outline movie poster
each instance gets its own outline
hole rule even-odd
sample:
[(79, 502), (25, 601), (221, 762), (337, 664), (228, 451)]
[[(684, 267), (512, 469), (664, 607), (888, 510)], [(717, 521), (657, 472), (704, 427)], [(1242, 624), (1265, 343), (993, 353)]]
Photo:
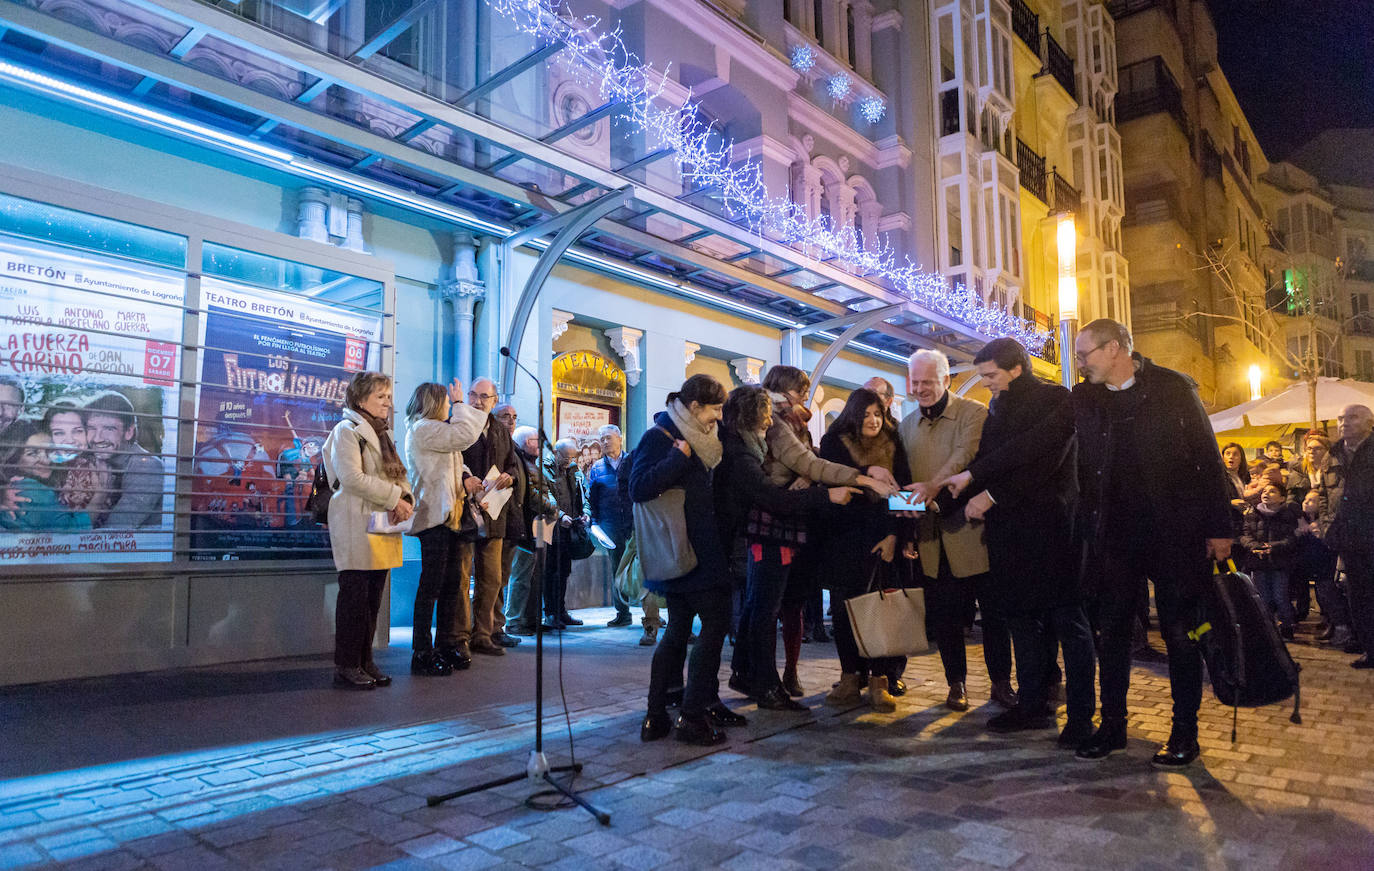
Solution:
[(0, 475), (0, 565), (169, 561), (172, 557), (177, 404), (185, 279), (180, 274), (128, 265), (122, 261), (0, 238)]
[(326, 436), (341, 416), (347, 385), (356, 372), (378, 367), (381, 322), (377, 317), (320, 304), (295, 294), (274, 293), (207, 278), (202, 283), (205, 316), (193, 468), (192, 559), (204, 560), (329, 558), (328, 533), (309, 516), (305, 506)]

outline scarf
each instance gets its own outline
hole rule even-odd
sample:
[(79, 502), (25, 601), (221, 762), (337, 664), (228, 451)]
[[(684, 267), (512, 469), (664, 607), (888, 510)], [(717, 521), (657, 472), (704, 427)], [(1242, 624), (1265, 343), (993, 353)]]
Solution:
[(740, 432), (739, 434), (742, 442), (751, 456), (761, 463), (763, 462), (767, 452), (766, 436), (762, 433), (756, 432)]
[(666, 412), (691, 447), (694, 454), (709, 471), (721, 462), (723, 450), (722, 445), (717, 435), (717, 427), (714, 423), (709, 429), (701, 426), (680, 400), (674, 400), (666, 406)]
[(861, 469), (866, 469), (872, 466), (881, 466), (891, 472), (895, 472), (895, 446), (892, 438), (885, 432), (880, 432), (878, 436), (867, 438), (860, 435), (843, 435), (840, 440), (849, 452), (856, 466)]
[(1281, 506), (1271, 507), (1262, 502), (1255, 506), (1257, 511), (1267, 517), (1272, 517), (1276, 515)]
[(794, 404), (786, 395), (770, 391), (769, 395), (774, 405), (774, 416), (784, 420), (805, 443), (810, 444), (810, 436), (807, 426), (812, 416), (810, 410), (803, 405)]
[(947, 390), (936, 403), (929, 407), (920, 407), (920, 412), (922, 417), (932, 422), (940, 417), (946, 409), (949, 401), (949, 394)]
[(372, 428), (379, 441), (382, 464), (380, 470), (381, 476), (391, 481), (402, 481), (406, 479), (407, 471), (398, 453), (390, 433), (387, 420), (375, 417), (359, 409), (352, 410)]

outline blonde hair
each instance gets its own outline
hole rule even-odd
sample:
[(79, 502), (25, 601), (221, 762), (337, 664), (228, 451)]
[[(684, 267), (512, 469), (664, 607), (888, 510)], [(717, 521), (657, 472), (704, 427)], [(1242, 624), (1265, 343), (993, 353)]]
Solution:
[(406, 407), (406, 418), (412, 422), (423, 419), (444, 420), (448, 415), (444, 414), (449, 397), (448, 390), (444, 385), (427, 381), (417, 386)]

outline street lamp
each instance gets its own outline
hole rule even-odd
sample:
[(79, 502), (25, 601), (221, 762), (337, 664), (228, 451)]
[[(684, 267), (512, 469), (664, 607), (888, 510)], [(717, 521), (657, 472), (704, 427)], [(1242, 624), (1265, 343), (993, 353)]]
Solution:
[(1059, 215), (1057, 225), (1058, 270), (1059, 324), (1060, 357), (1062, 384), (1071, 390), (1076, 380), (1073, 345), (1076, 335), (1078, 316), (1078, 290), (1076, 274), (1076, 232), (1073, 213), (1065, 212)]
[(1250, 398), (1252, 401), (1262, 399), (1262, 391), (1261, 387), (1262, 375), (1261, 367), (1257, 364), (1253, 364), (1249, 367), (1248, 376), (1250, 388)]

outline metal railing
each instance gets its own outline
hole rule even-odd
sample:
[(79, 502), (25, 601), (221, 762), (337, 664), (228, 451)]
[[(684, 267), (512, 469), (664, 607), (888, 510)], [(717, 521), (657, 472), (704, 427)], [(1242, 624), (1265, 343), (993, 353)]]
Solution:
[(1077, 94), (1074, 77), (1074, 61), (1053, 37), (1047, 29), (1044, 33), (1044, 50), (1041, 58), (1045, 69), (1050, 73), (1069, 95), (1077, 99)]
[(1175, 17), (1175, 0), (1107, 0), (1105, 5), (1110, 15), (1115, 19), (1120, 19), (1136, 13), (1147, 11), (1154, 8), (1159, 8), (1163, 10), (1171, 17)]
[(1052, 169), (1048, 177), (1048, 188), (1052, 198), (1047, 204), (1052, 210), (1072, 211), (1077, 212), (1081, 206), (1081, 193), (1062, 176)]
[(1025, 142), (1018, 138), (1016, 142), (1016, 160), (1019, 170), (1020, 184), (1043, 202), (1047, 202), (1045, 158), (1034, 151)]
[(1190, 130), (1190, 123), (1183, 105), (1182, 92), (1161, 57), (1155, 57), (1122, 67), (1118, 72), (1119, 90), (1116, 100), (1117, 121), (1118, 125), (1137, 118), (1160, 112), (1166, 112), (1172, 116), (1186, 135)]
[(1013, 31), (1034, 53), (1039, 54), (1039, 16), (1022, 0), (1011, 0), (1012, 26)]

